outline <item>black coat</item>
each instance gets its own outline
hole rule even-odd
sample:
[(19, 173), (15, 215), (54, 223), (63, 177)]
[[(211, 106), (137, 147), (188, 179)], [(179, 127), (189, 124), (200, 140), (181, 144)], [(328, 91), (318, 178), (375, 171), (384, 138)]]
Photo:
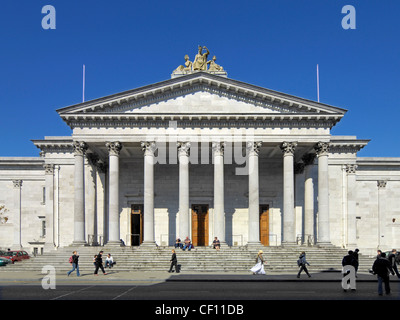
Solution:
[(394, 272), (390, 263), (388, 259), (384, 258), (377, 258), (374, 263), (372, 269), (374, 273), (381, 277), (387, 277), (389, 273), (389, 270), (393, 275), (394, 273)]
[(176, 263), (177, 261), (176, 253), (173, 253), (171, 257), (171, 261), (170, 259), (171, 262)]
[(77, 255), (73, 255), (72, 258), (72, 263), (75, 263), (77, 265), (78, 264), (79, 256)]

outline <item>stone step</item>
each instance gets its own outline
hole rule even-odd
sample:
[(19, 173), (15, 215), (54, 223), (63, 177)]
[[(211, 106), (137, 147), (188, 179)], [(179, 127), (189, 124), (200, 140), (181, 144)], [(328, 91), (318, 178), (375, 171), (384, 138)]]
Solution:
[[(93, 258), (100, 250), (104, 251), (103, 258), (104, 262), (107, 253), (111, 252), (116, 263), (115, 270), (124, 271), (161, 271), (169, 268), (172, 247), (145, 248), (141, 247), (82, 247), (77, 250), (80, 256), (79, 263), (81, 270), (94, 270)], [(221, 271), (230, 272), (248, 271), (254, 264), (258, 248), (236, 247), (226, 247), (218, 251), (208, 247), (198, 247), (189, 251), (177, 250), (178, 263), (182, 265), (182, 270), (201, 272)], [(299, 254), (302, 250), (307, 252), (307, 260), (311, 264), (310, 271), (341, 270), (341, 261), (347, 250), (331, 246), (324, 248), (316, 247), (287, 246), (283, 247), (262, 247), (264, 257), (267, 261), (265, 269), (269, 271), (278, 271), (297, 272), (298, 268), (296, 262)], [(50, 265), (56, 268), (57, 272), (68, 272), (71, 268), (68, 260), (75, 248), (69, 247), (64, 247), (27, 260), (10, 265), (1, 270), (23, 271), (28, 270), (41, 272), (43, 266)], [(360, 269), (367, 270), (372, 266), (373, 259), (360, 255)]]

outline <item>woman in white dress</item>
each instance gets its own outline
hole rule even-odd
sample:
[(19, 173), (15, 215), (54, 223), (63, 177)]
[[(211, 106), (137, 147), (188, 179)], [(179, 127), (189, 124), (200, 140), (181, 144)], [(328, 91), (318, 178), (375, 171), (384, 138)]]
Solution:
[(265, 274), (264, 265), (264, 260), (263, 255), (262, 257), (263, 252), (261, 249), (258, 253), (256, 260), (256, 265), (249, 270), (253, 272), (253, 274)]

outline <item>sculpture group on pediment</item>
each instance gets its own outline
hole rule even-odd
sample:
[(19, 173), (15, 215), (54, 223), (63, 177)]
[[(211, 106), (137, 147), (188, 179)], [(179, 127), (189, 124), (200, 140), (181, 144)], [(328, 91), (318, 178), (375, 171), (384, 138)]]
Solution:
[(186, 54), (184, 58), (186, 63), (177, 67), (173, 72), (173, 74), (180, 73), (184, 74), (189, 73), (196, 71), (217, 72), (224, 72), (224, 68), (216, 63), (216, 58), (215, 54), (211, 60), (207, 60), (210, 53), (206, 46), (198, 46), (198, 51), (193, 62), (189, 60), (189, 55)]

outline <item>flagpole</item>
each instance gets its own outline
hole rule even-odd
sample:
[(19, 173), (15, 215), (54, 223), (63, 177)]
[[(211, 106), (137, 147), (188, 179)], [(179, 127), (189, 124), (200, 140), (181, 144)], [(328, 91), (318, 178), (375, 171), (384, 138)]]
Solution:
[(317, 63), (317, 96), (318, 102), (320, 102), (320, 98), (319, 87), (319, 66)]
[(85, 100), (85, 65), (83, 65), (83, 87), (82, 98), (82, 102), (86, 101)]

